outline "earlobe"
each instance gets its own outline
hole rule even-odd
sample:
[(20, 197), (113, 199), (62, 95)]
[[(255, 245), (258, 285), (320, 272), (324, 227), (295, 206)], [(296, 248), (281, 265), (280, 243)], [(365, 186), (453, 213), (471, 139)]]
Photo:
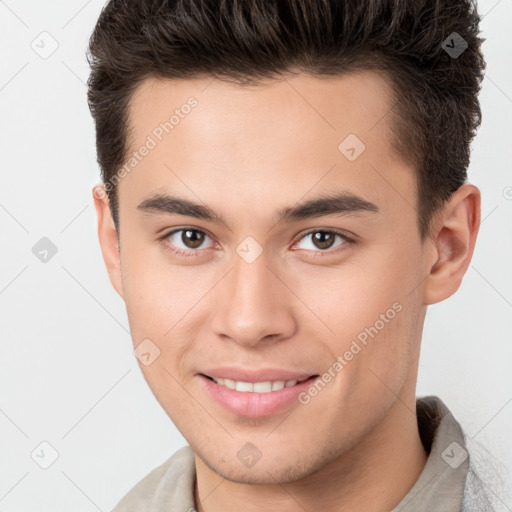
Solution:
[(114, 288), (121, 297), (123, 297), (119, 243), (118, 236), (111, 213), (109, 200), (102, 183), (93, 187), (92, 192), (97, 216), (98, 228), (98, 237), (103, 257), (110, 280)]
[(445, 206), (433, 229), (432, 243), (435, 248), (427, 258), (426, 277), (423, 288), (423, 300), (425, 305), (437, 303), (451, 296), (457, 291), (468, 268), (473, 254), (480, 223), (480, 211), (481, 197), (479, 189), (473, 185), (465, 184), (456, 191)]

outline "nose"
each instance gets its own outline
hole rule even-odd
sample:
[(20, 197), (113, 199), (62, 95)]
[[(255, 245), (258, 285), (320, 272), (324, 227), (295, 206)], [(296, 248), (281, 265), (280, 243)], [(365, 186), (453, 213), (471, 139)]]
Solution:
[(217, 336), (232, 340), (240, 345), (249, 347), (259, 345), (269, 341), (273, 343), (280, 339), (285, 339), (292, 336), (297, 327), (295, 319), (294, 310), (297, 300), (286, 284), (286, 279), (278, 275), (277, 271), (271, 268), (264, 252), (254, 261), (249, 263), (236, 256), (234, 266), (220, 284), (215, 313), (212, 323), (212, 328)]

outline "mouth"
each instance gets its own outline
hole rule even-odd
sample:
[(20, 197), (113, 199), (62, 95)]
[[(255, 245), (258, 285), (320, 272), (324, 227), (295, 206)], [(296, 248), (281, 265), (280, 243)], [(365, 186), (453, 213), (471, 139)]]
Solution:
[(262, 394), (280, 391), (285, 388), (287, 388), (308, 383), (319, 377), (319, 374), (312, 375), (308, 377), (303, 377), (298, 379), (286, 380), (278, 380), (254, 382), (238, 381), (226, 378), (214, 377), (216, 378), (203, 374), (199, 374), (218, 385), (234, 391), (256, 393), (260, 393)]
[[(281, 380), (256, 381), (255, 375), (244, 374), (254, 382), (241, 381), (224, 378), (215, 375), (215, 377), (202, 373), (198, 374), (206, 393), (211, 398), (225, 410), (240, 417), (267, 417), (288, 410), (292, 407), (303, 406), (298, 397), (307, 390), (319, 376), (318, 374), (308, 376), (303, 374), (290, 372), (272, 372), (268, 371), (264, 377), (276, 379), (281, 376)], [(293, 380), (282, 380), (286, 373), (288, 377), (297, 377)], [(232, 372), (232, 377), (236, 373), (244, 375), (243, 371)]]

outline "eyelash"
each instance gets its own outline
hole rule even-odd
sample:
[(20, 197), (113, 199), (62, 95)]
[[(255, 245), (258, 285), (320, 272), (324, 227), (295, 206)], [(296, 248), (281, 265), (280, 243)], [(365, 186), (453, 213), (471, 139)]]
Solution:
[[(164, 241), (170, 237), (170, 236), (181, 231), (185, 231), (189, 230), (204, 234), (213, 239), (208, 233), (202, 230), (191, 227), (186, 227), (174, 230), (167, 233), (159, 239), (163, 244), (165, 250), (175, 255), (185, 257), (196, 257), (205, 249), (188, 249), (190, 250), (175, 249)], [(337, 235), (344, 239), (345, 243), (340, 245), (333, 249), (329, 250), (318, 250), (313, 252), (318, 254), (314, 257), (322, 257), (323, 254), (331, 255), (336, 253), (345, 249), (347, 245), (351, 245), (355, 243), (354, 239), (350, 238), (340, 231), (335, 229), (314, 229), (303, 234), (293, 245), (309, 235), (320, 232), (323, 233), (327, 233)]]

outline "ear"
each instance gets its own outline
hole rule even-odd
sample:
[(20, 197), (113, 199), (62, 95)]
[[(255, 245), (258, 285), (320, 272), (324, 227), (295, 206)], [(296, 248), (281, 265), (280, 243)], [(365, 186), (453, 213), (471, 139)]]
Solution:
[(119, 295), (123, 297), (121, 270), (120, 252), (118, 236), (111, 213), (109, 200), (103, 184), (99, 184), (94, 186), (92, 190), (95, 207), (97, 215), (98, 227), (98, 235), (103, 257), (111, 283)]
[(423, 301), (425, 305), (437, 303), (451, 296), (457, 291), (468, 268), (472, 257), (480, 224), (480, 217), (481, 197), (479, 189), (475, 186), (470, 184), (464, 184), (454, 193), (432, 225), (431, 238), (435, 250), (428, 252), (427, 263), (429, 273), (423, 284)]

